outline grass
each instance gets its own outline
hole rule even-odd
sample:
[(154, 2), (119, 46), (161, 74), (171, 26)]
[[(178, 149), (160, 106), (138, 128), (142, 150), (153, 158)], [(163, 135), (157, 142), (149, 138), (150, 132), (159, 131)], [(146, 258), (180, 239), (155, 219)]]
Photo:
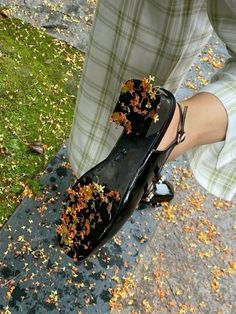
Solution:
[[(43, 29), (37, 29), (23, 22), (13, 18), (0, 18), (0, 150), (0, 227), (4, 224), (24, 196), (31, 193), (40, 194), (39, 178), (48, 162), (54, 155), (68, 136), (70, 131), (74, 110), (79, 79), (83, 62), (83, 55), (74, 48), (47, 35)], [(34, 141), (43, 152), (39, 154), (28, 147)]]

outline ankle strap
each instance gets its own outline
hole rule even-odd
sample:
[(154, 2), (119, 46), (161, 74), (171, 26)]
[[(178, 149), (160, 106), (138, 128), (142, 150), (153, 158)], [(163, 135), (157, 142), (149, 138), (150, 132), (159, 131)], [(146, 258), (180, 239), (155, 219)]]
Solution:
[(179, 108), (180, 116), (178, 128), (177, 132), (177, 136), (176, 137), (173, 141), (168, 147), (167, 149), (173, 149), (174, 147), (175, 146), (181, 143), (185, 140), (185, 132), (184, 128), (185, 122), (188, 106), (184, 106), (184, 107), (183, 111), (179, 103), (177, 103), (177, 104)]
[(178, 130), (177, 134), (176, 143), (177, 144), (182, 143), (185, 139), (185, 133), (186, 135), (184, 128), (186, 116), (188, 108), (188, 106), (184, 106), (184, 110), (182, 112), (182, 109), (179, 103), (177, 103), (179, 108), (180, 114), (180, 118)]

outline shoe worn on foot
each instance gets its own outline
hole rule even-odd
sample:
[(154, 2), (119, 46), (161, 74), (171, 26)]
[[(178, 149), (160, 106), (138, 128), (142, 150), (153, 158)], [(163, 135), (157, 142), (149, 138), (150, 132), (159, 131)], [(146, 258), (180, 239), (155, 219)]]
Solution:
[(130, 80), (122, 84), (121, 93), (111, 118), (113, 122), (124, 127), (124, 131), (111, 152), (107, 158), (83, 175), (69, 191), (69, 196), (64, 210), (61, 216), (61, 222), (57, 228), (58, 239), (65, 253), (79, 263), (96, 251), (105, 243), (114, 236), (132, 214), (141, 200), (142, 196), (150, 185), (154, 177), (160, 177), (160, 173), (170, 153), (177, 144), (184, 140), (184, 124), (186, 108), (182, 114), (182, 108), (178, 105), (180, 112), (180, 121), (176, 138), (165, 151), (156, 151), (168, 128), (172, 119), (177, 105), (174, 96), (168, 90), (153, 86), (151, 78), (139, 80)]

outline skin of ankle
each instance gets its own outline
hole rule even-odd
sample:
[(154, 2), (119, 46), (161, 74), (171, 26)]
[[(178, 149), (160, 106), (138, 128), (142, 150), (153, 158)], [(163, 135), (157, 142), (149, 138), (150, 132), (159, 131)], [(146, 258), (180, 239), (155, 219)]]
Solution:
[(188, 109), (185, 122), (185, 127), (186, 137), (184, 142), (176, 146), (169, 157), (167, 161), (173, 160), (184, 153), (188, 150), (194, 147), (201, 145), (209, 144), (222, 141), (225, 139), (227, 128), (228, 120), (227, 113), (223, 105), (219, 99), (212, 94), (203, 92), (205, 93), (200, 93), (186, 100), (180, 102), (181, 107), (188, 106)]

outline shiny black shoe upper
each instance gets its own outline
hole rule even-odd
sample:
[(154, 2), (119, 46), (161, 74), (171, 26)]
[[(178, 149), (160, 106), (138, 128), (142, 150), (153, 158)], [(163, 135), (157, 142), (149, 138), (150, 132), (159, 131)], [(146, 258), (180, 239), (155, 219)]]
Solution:
[(145, 193), (142, 198), (142, 202), (155, 206), (163, 202), (170, 202), (174, 197), (174, 188), (172, 184), (169, 181), (165, 180), (157, 180), (154, 178), (152, 183)]
[(158, 177), (163, 166), (174, 146), (183, 139), (184, 131), (184, 117), (181, 113), (180, 127), (175, 141), (164, 151), (160, 152), (156, 150), (166, 131), (172, 119), (176, 106), (175, 97), (168, 91), (161, 88), (153, 87), (150, 81), (145, 80), (130, 80), (123, 84), (122, 91), (112, 116), (113, 121), (124, 126), (124, 131), (111, 152), (107, 158), (83, 175), (70, 190), (67, 205), (61, 216), (61, 223), (58, 227), (57, 231), (60, 243), (66, 253), (76, 261), (82, 261), (88, 256), (96, 251), (116, 233), (131, 215), (139, 203), (143, 195), (152, 182), (154, 175)]

